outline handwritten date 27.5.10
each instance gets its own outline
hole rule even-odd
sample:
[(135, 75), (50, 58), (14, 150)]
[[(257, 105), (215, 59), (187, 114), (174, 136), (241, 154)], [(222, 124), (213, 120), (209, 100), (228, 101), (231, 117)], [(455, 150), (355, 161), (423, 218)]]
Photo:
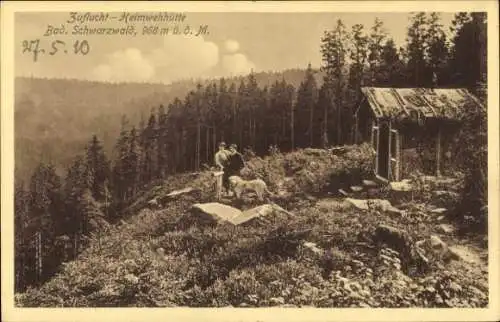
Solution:
[(53, 56), (58, 54), (62, 54), (87, 55), (90, 51), (90, 46), (87, 40), (76, 40), (71, 43), (66, 43), (65, 41), (57, 40), (53, 40), (46, 49), (40, 39), (33, 40), (26, 40), (22, 41), (22, 54), (31, 54), (34, 62), (38, 61), (39, 55), (47, 54)]

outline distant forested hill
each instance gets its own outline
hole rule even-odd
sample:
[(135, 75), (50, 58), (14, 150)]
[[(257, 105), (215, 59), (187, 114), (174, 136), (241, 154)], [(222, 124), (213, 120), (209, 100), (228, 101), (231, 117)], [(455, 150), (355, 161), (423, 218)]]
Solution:
[[(107, 153), (111, 153), (119, 133), (121, 116), (126, 115), (133, 124), (137, 124), (143, 115), (147, 118), (152, 108), (156, 108), (162, 103), (165, 107), (176, 98), (184, 99), (188, 92), (196, 87), (199, 80), (185, 80), (170, 84), (134, 83), (104, 83), (78, 80), (27, 78), (17, 78), (15, 82), (15, 150), (16, 178), (27, 180), (35, 166), (41, 161), (52, 161), (57, 167), (60, 175), (76, 154), (80, 153), (93, 134), (97, 135), (102, 142)], [(269, 85), (283, 78), (289, 83), (298, 86), (304, 77), (305, 69), (295, 69), (282, 72), (267, 72), (254, 74), (259, 86)], [(239, 84), (241, 77), (229, 78), (227, 83)]]

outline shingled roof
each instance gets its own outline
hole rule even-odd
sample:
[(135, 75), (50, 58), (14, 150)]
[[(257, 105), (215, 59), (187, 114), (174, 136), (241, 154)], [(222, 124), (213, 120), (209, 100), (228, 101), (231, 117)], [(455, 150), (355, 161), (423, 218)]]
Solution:
[(369, 104), (373, 112), (377, 118), (406, 119), (411, 119), (417, 117), (447, 119), (455, 120), (460, 118), (463, 110), (469, 103), (481, 108), (481, 103), (465, 89), (450, 89), (408, 88), (392, 88), (362, 87), (361, 89)]

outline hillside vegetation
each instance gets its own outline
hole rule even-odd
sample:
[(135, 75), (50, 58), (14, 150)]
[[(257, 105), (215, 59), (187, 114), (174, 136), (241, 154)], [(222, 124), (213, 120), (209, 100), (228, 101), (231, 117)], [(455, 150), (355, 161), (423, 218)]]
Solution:
[[(248, 178), (263, 177), (270, 185), (275, 195), (274, 200), (290, 211), (289, 215), (275, 214), (236, 226), (226, 222), (215, 224), (193, 221), (190, 209), (194, 203), (213, 201), (213, 179), (209, 171), (175, 176), (141, 195), (129, 210), (130, 215), (119, 223), (92, 235), (88, 247), (73, 261), (67, 262), (55, 277), (38, 289), (31, 288), (15, 297), (19, 306), (105, 307), (126, 306), (143, 307), (186, 306), (250, 307), (273, 306), (366, 307), (486, 307), (488, 299), (487, 264), (486, 250), (476, 242), (462, 237), (459, 241), (457, 232), (443, 232), (440, 227), (447, 217), (432, 210), (445, 204), (449, 215), (457, 200), (432, 197), (436, 187), (423, 184), (411, 195), (392, 197), (392, 202), (404, 212), (400, 213), (380, 208), (358, 209), (341, 197), (323, 193), (333, 184), (344, 186), (357, 183), (370, 173), (371, 156), (369, 147), (363, 145), (334, 150), (307, 149), (287, 154), (276, 153), (264, 158), (252, 157), (244, 170)], [(147, 200), (184, 187), (198, 187), (199, 193), (181, 197), (166, 204), (163, 209), (147, 209)], [(390, 227), (404, 238), (403, 244), (380, 236), (383, 227)], [(414, 254), (415, 245), (430, 238), (431, 244), (421, 247), (427, 262), (423, 264)], [(256, 205), (256, 201), (248, 195), (240, 206), (247, 209)], [(391, 197), (391, 191), (382, 187), (371, 197)], [(449, 251), (457, 243), (467, 254)], [(448, 189), (460, 190), (460, 179)]]

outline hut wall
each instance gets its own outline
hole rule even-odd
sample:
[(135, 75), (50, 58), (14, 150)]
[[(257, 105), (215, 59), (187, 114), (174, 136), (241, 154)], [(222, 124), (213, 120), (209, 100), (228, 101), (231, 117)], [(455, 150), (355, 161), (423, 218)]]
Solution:
[(457, 127), (453, 125), (449, 125), (435, 121), (424, 125), (414, 124), (408, 124), (399, 129), (402, 133), (401, 158), (401, 165), (402, 177), (408, 177), (413, 173), (417, 171), (427, 175), (437, 175), (437, 142), (439, 130), (441, 133), (440, 138), (440, 160), (439, 162), (440, 174), (446, 176), (450, 175), (457, 169), (459, 142), (455, 142), (456, 132)]
[(436, 175), (436, 149), (437, 129), (430, 126), (420, 126), (417, 124), (409, 124), (400, 129), (402, 134), (401, 157), (401, 169), (403, 178), (408, 178), (413, 173), (417, 171), (429, 175)]
[(441, 129), (441, 170), (441, 174), (445, 176), (451, 176), (459, 167), (461, 160), (460, 152), (463, 147), (463, 143), (457, 140), (458, 136), (457, 135), (459, 129), (457, 125), (452, 125), (444, 124)]

